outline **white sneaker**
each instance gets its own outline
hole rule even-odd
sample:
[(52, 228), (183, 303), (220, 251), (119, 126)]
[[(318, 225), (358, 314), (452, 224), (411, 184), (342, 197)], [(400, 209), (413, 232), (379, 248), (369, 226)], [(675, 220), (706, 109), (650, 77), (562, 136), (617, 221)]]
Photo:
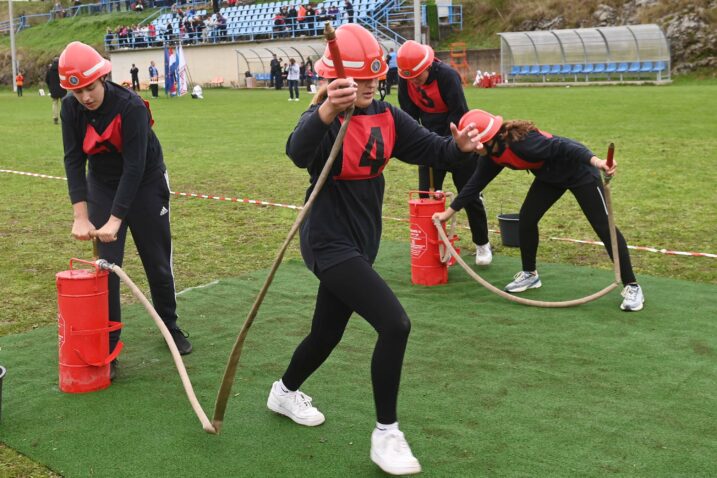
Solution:
[(293, 98), (289, 98), (288, 101), (293, 101)]
[(279, 381), (273, 383), (267, 402), (267, 407), (274, 412), (288, 417), (298, 424), (309, 426), (317, 426), (325, 422), (325, 416), (316, 408), (311, 405), (312, 398), (299, 391), (294, 391), (284, 392)]
[(621, 294), (624, 298), (624, 299), (619, 308), (624, 311), (638, 311), (642, 310), (644, 303), (644, 296), (640, 286), (637, 284), (627, 284)]
[(504, 290), (513, 293), (522, 292), (528, 289), (537, 288), (542, 286), (539, 276), (537, 272), (521, 271), (514, 276), (514, 280), (505, 286)]
[(294, 101), (298, 102), (299, 100), (299, 98), (295, 98)]
[(492, 261), (492, 252), (491, 248), (490, 243), (487, 243), (483, 245), (476, 245), (476, 256), (475, 261), (476, 265), (489, 265)]
[(371, 438), (371, 447), (370, 454), (371, 460), (379, 466), (384, 472), (394, 475), (404, 475), (421, 473), (421, 465), (412, 453), (403, 433), (399, 430), (382, 430), (374, 429)]

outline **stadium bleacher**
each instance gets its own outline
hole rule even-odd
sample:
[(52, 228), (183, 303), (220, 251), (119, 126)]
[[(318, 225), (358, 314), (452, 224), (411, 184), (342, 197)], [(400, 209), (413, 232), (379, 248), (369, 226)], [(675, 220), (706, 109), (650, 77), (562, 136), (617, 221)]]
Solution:
[[(324, 21), (306, 22), (291, 28), (288, 21), (285, 28), (276, 28), (273, 19), (281, 7), (308, 5), (310, 0), (287, 0), (257, 4), (222, 7), (219, 12), (226, 21), (225, 33), (216, 28), (210, 28), (209, 34), (191, 37), (184, 30), (182, 22), (197, 16), (209, 18), (214, 22), (218, 16), (204, 9), (197, 10), (185, 15), (183, 19), (175, 12), (164, 13), (152, 21), (156, 34), (155, 42), (124, 43), (120, 45), (114, 36), (107, 44), (108, 49), (125, 48), (139, 48), (149, 46), (161, 46), (164, 41), (181, 41), (185, 43), (214, 43), (224, 41), (238, 42), (283, 37), (314, 36), (322, 31)], [(338, 8), (338, 13), (332, 22), (336, 27), (348, 21), (348, 15), (345, 9), (343, 0), (329, 0), (314, 4), (325, 13), (332, 7)], [(383, 0), (353, 0), (354, 16), (356, 20), (369, 15)], [(171, 25), (172, 33), (167, 36), (167, 25)]]

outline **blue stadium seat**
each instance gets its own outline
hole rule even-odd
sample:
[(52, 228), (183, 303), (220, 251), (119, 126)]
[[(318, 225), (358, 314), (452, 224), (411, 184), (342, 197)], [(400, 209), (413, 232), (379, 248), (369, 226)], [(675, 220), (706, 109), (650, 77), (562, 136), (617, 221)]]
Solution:
[(563, 64), (561, 67), (560, 73), (564, 75), (569, 74), (571, 74), (572, 70), (572, 65), (568, 64)]
[(539, 65), (533, 65), (531, 66), (530, 67), (529, 74), (532, 75), (536, 75), (536, 76), (540, 74), (540, 69)]
[(551, 66), (549, 75), (557, 75), (561, 74), (561, 65), (556, 64)]
[(516, 77), (514, 76), (520, 76), (520, 66), (516, 65), (513, 65), (510, 71), (510, 76)]
[(653, 68), (653, 63), (650, 61), (645, 61), (647, 62), (643, 62), (640, 69), (640, 72), (646, 72), (644, 73), (652, 72)]
[(540, 68), (540, 74), (545, 75), (550, 74), (550, 70), (551, 66), (549, 65), (542, 65)]
[(594, 72), (596, 74), (604, 74), (606, 71), (606, 65), (602, 63), (595, 65)]
[(640, 62), (635, 62), (631, 63), (628, 69), (628, 72), (633, 73), (638, 73), (640, 70)]
[(520, 75), (524, 76), (530, 74), (530, 66), (528, 65), (522, 65), (520, 71)]

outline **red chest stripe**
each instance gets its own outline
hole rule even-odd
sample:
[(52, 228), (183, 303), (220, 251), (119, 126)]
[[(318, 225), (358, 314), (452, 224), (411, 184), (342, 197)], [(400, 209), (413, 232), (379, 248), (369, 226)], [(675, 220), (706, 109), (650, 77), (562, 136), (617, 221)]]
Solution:
[[(374, 115), (352, 117), (346, 133), (343, 145), (343, 153), (340, 173), (333, 178), (336, 180), (356, 180), (369, 179), (380, 175), (391, 157), (395, 141), (395, 122), (389, 109), (382, 113)], [(339, 119), (343, 124), (343, 119)]]
[[(496, 163), (514, 170), (538, 169), (542, 167), (545, 161), (535, 162), (528, 162), (516, 155), (508, 146), (502, 151), (498, 151), (496, 155), (491, 156), (492, 160)], [(542, 131), (538, 131), (547, 138), (552, 138), (552, 134)]]
[(101, 135), (97, 133), (94, 127), (88, 123), (83, 144), (83, 150), (86, 155), (94, 155), (106, 153), (122, 153), (122, 137), (121, 116), (118, 114), (105, 129)]
[(408, 83), (408, 90), (409, 96), (414, 104), (415, 104), (423, 111), (430, 113), (444, 113), (448, 112), (448, 108), (442, 98), (438, 86), (438, 81), (434, 81), (429, 84), (418, 87), (409, 82)]

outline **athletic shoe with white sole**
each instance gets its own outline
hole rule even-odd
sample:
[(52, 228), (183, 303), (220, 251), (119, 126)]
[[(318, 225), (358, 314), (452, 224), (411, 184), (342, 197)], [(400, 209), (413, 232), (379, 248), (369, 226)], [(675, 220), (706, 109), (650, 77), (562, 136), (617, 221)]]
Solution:
[(627, 284), (621, 294), (624, 298), (624, 299), (619, 308), (624, 311), (638, 311), (642, 310), (644, 303), (644, 296), (640, 286), (637, 284)]
[(504, 290), (513, 293), (522, 292), (528, 289), (538, 288), (542, 286), (539, 276), (537, 272), (521, 271), (514, 276), (514, 280), (505, 286)]
[(267, 407), (274, 412), (288, 417), (298, 424), (308, 426), (318, 426), (325, 422), (325, 416), (316, 408), (311, 405), (312, 398), (299, 391), (290, 391), (286, 392), (282, 389), (280, 381), (277, 381), (273, 383), (267, 402)]
[(376, 464), (386, 473), (394, 475), (405, 475), (421, 473), (421, 466), (419, 462), (412, 453), (403, 433), (399, 430), (384, 430), (374, 429), (371, 438), (371, 443), (370, 458)]
[(483, 245), (476, 245), (476, 256), (475, 261), (476, 265), (489, 265), (492, 261), (492, 252), (491, 248), (490, 243), (487, 243)]

